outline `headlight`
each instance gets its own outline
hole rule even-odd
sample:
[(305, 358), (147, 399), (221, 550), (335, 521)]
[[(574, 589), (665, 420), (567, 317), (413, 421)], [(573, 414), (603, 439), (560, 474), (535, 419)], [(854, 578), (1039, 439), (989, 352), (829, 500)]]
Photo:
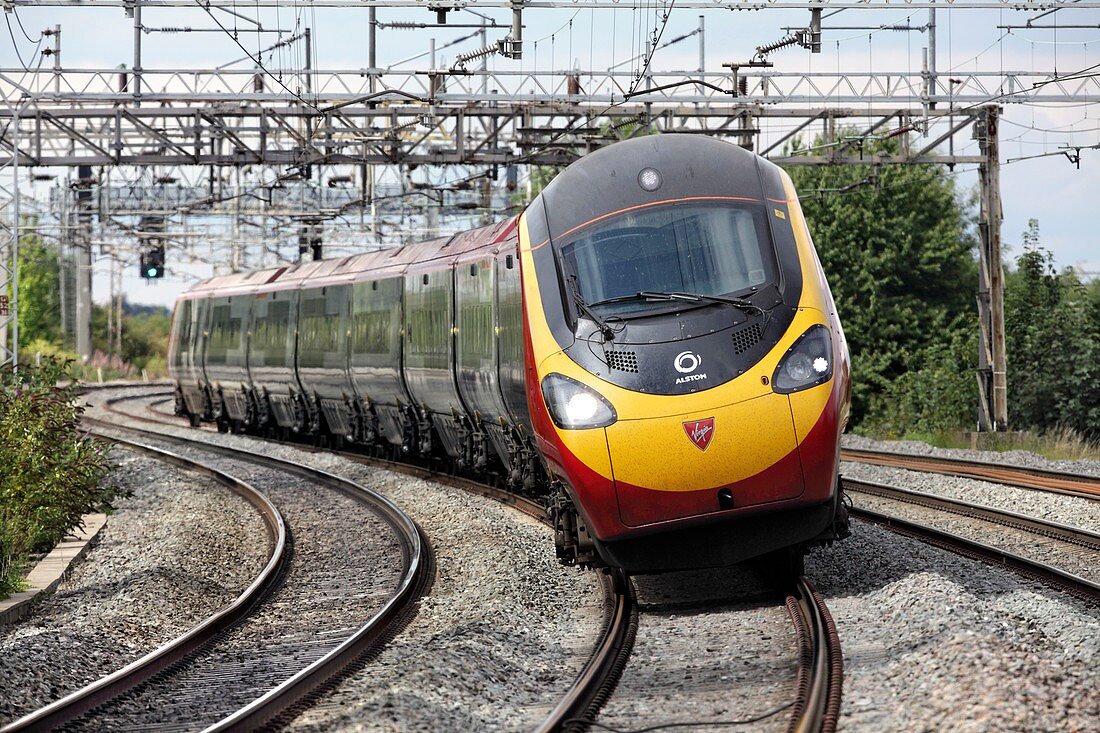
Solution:
[(800, 391), (827, 382), (833, 374), (833, 358), (830, 331), (824, 326), (819, 324), (811, 327), (799, 337), (780, 361), (772, 378), (773, 390), (778, 393), (790, 393)]
[(550, 415), (557, 427), (564, 429), (577, 429), (603, 427), (614, 423), (617, 419), (617, 414), (609, 402), (595, 391), (581, 383), (563, 375), (553, 373), (546, 376), (541, 383), (543, 395)]

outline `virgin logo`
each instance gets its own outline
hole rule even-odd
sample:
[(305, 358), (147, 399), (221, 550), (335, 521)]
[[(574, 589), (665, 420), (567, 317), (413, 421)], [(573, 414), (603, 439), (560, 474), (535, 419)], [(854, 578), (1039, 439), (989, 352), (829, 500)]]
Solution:
[(705, 451), (709, 446), (712, 440), (714, 433), (714, 417), (693, 421), (688, 421), (683, 423), (684, 430), (688, 437), (700, 450)]

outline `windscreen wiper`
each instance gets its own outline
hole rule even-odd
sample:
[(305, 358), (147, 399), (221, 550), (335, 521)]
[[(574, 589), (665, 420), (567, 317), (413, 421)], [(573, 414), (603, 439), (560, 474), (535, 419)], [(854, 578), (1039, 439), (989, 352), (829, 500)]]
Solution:
[(570, 276), (566, 279), (569, 281), (574, 302), (578, 309), (597, 325), (605, 341), (609, 341), (613, 340), (614, 330), (601, 318), (593, 312), (576, 287), (576, 276)]
[(692, 301), (704, 301), (728, 304), (746, 312), (764, 315), (766, 311), (745, 299), (686, 292), (655, 292), (643, 291), (642, 295), (655, 299), (674, 299)]
[(747, 312), (765, 315), (765, 311), (761, 308), (744, 299), (685, 292), (638, 291), (632, 294), (628, 294), (604, 299), (590, 305), (595, 306), (632, 300), (680, 300), (692, 302), (700, 302), (704, 301), (728, 304)]

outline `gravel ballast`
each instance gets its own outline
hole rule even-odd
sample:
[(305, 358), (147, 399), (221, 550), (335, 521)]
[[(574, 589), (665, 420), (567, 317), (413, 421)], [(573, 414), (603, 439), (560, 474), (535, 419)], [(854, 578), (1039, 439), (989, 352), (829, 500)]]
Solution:
[[(820, 588), (838, 625), (845, 656), (845, 687), (841, 726), (848, 730), (1096, 730), (1100, 711), (1096, 690), (1100, 688), (1100, 610), (1039, 584), (856, 521), (852, 537), (808, 557), (807, 573)], [(440, 551), (438, 580), (419, 617), (379, 658), (346, 681), (319, 706), (293, 722), (294, 727), (315, 730), (528, 730), (573, 678), (600, 627), (595, 576), (555, 566), (549, 532), (533, 525), (534, 553), (512, 535), (516, 522), (511, 511), (450, 489), (375, 471), (333, 456), (319, 455), (206, 431), (202, 438), (279, 454), (376, 484), (417, 518)], [(706, 607), (697, 613), (739, 611), (765, 628), (791, 629), (784, 615), (752, 617), (771, 603), (762, 600), (758, 608)], [(737, 649), (712, 651), (692, 636), (702, 678), (711, 675), (707, 657), (738, 659)], [(641, 725), (666, 719), (638, 715), (644, 702), (638, 698), (618, 709), (621, 723)], [(538, 589), (530, 601), (510, 586), (515, 576)], [(740, 642), (765, 655), (766, 631)], [(784, 669), (778, 656), (763, 663), (772, 671)], [(793, 638), (766, 649), (793, 650)], [(509, 513), (498, 527), (492, 510)], [(502, 557), (501, 546), (514, 545), (517, 552)], [(741, 631), (726, 629), (724, 635), (741, 640)], [(721, 711), (717, 704), (706, 702), (708, 714)], [(176, 433), (194, 437), (197, 431), (179, 428)], [(670, 607), (663, 618), (680, 615)]]
[(854, 492), (850, 495), (855, 507), (910, 521), (922, 526), (935, 528), (959, 537), (997, 548), (1030, 560), (1055, 567), (1094, 583), (1100, 582), (1100, 569), (1097, 565), (1098, 554), (1095, 550), (1058, 539), (1050, 538), (1012, 527), (881, 497)]
[(806, 569), (823, 594), (837, 624), (846, 660), (841, 730), (974, 731), (1096, 730), (1100, 714), (1100, 609), (1020, 577), (857, 521), (850, 539), (809, 556)]
[[(616, 690), (597, 718), (599, 723), (624, 730), (672, 723), (689, 729), (710, 730), (703, 725), (754, 718), (794, 702), (798, 652), (794, 627), (780, 594), (762, 584), (754, 572), (742, 567), (635, 577), (640, 615), (638, 632), (632, 653)], [(791, 715), (788, 707), (753, 725), (753, 731), (785, 731)]]
[[(250, 482), (273, 502), (286, 522), (291, 552), (279, 584), (257, 602), (246, 617), (205, 645), (202, 650), (141, 686), (68, 726), (69, 730), (129, 730), (140, 726), (168, 729), (186, 721), (185, 729), (201, 729), (249, 704), (335, 648), (376, 614), (395, 592), (405, 565), (396, 534), (373, 508), (324, 483), (275, 467), (215, 454), (201, 445), (166, 443), (173, 452), (195, 459)], [(143, 437), (144, 442), (156, 446), (163, 441), (158, 437)]]
[(551, 532), (537, 521), (489, 500), (438, 484), (355, 464), (333, 456), (313, 456), (312, 460), (368, 484), (386, 494), (413, 515), (432, 540), (437, 566), (436, 582), (410, 626), (362, 671), (353, 675), (290, 726), (297, 730), (407, 731), (411, 730), (470, 731), (530, 730), (548, 713), (578, 674), (593, 645), (603, 619), (602, 595), (596, 575), (560, 566), (554, 557)]
[(30, 617), (11, 625), (0, 625), (0, 723), (25, 714), (129, 663), (190, 628), (233, 599), (248, 586), (266, 561), (268, 550), (263, 521), (251, 505), (212, 479), (197, 477), (157, 461), (116, 447), (109, 479), (133, 495), (119, 500), (96, 544), (55, 591), (38, 602)]
[(884, 466), (844, 461), (840, 469), (845, 478), (856, 479), (971, 502), (1100, 533), (1100, 501), (1053, 492), (1014, 487), (978, 480)]
[(976, 461), (1026, 468), (1032, 468), (1100, 477), (1100, 461), (1090, 460), (1054, 460), (1026, 451), (1019, 450), (1005, 451), (988, 451), (940, 448), (918, 441), (891, 441), (877, 440), (857, 435), (847, 434), (842, 437), (842, 447), (848, 449), (881, 451), (920, 456), (928, 456)]
[[(435, 583), (413, 622), (377, 656), (291, 724), (296, 729), (387, 731), (529, 730), (549, 712), (578, 674), (591, 651), (603, 622), (603, 594), (596, 574), (559, 566), (554, 557), (552, 531), (534, 520), (499, 503), (446, 486), (359, 464), (331, 454), (306, 452), (293, 446), (259, 442), (255, 439), (186, 428), (157, 427), (165, 432), (294, 460), (355, 480), (388, 496), (417, 521), (433, 545), (437, 567)], [(144, 415), (144, 403), (135, 402), (124, 408)], [(92, 410), (91, 416), (104, 416), (101, 410)]]

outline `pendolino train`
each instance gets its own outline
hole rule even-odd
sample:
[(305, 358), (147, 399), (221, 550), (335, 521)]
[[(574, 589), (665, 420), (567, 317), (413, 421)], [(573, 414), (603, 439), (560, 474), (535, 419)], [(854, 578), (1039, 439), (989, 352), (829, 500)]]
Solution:
[(211, 278), (180, 297), (175, 310), (169, 357), (178, 413), (228, 430), (306, 436), (497, 477), (514, 491), (542, 497), (554, 521), (558, 557), (563, 561), (648, 572), (726, 564), (769, 553), (799, 558), (806, 547), (844, 537), (849, 529), (838, 481), (839, 440), (849, 408), (849, 361), (843, 331), (790, 179), (779, 167), (733, 144), (693, 135), (664, 134), (621, 142), (589, 154), (560, 173), (520, 215), (495, 225), (380, 252)]

